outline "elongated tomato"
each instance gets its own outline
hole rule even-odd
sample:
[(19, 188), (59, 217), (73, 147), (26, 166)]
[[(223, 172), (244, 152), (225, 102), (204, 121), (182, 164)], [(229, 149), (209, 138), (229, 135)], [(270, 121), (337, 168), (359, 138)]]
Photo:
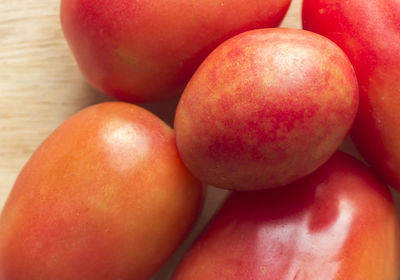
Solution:
[(178, 149), (184, 163), (195, 177), (204, 182), (217, 187), (235, 190), (257, 190), (285, 186), (311, 173), (329, 159), (343, 141), (352, 125), (357, 111), (358, 101), (358, 88), (356, 76), (349, 60), (340, 48), (329, 39), (314, 33), (296, 29), (268, 28), (245, 32), (228, 40), (215, 49), (200, 66), (189, 82), (178, 104), (174, 123)]
[(344, 154), (338, 153), (313, 174), (289, 186), (260, 192), (235, 192), (230, 196), (209, 226), (186, 255), (175, 273), (174, 280), (206, 280), (210, 279), (227, 280), (245, 279), (250, 280), (309, 280), (313, 279), (334, 280), (397, 280), (399, 259), (399, 228), (395, 208), (389, 190), (371, 174), (369, 170), (354, 159)]
[(190, 175), (178, 157), (173, 131), (159, 119), (148, 111), (134, 105), (116, 102), (92, 106), (74, 115), (49, 136), (32, 156), (20, 174), (17, 180), (0, 217), (0, 280), (81, 280), (130, 280), (148, 279), (162, 264), (179, 244), (196, 218), (202, 198), (202, 185)]
[(179, 95), (196, 68), (213, 49), (225, 40), (241, 32), (257, 28), (278, 26), (287, 11), (291, 0), (248, 0), (244, 3), (239, 0), (104, 0), (61, 0), (61, 22), (65, 36), (83, 74), (94, 87), (110, 95), (125, 101), (137, 102), (154, 101)]
[(396, 0), (379, 0), (375, 1), (365, 0), (303, 0), (303, 24), (304, 28), (321, 34), (336, 42), (346, 53), (350, 59), (355, 69), (360, 87), (360, 98), (359, 111), (351, 134), (355, 144), (362, 155), (375, 170), (392, 186), (400, 190), (400, 56), (400, 2)]

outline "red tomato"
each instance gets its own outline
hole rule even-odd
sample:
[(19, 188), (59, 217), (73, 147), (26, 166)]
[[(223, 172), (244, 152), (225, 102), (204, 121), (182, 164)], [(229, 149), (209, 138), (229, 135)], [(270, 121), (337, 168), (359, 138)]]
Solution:
[(270, 28), (248, 31), (226, 41), (213, 51), (201, 65), (191, 79), (180, 100), (175, 117), (175, 126), (178, 150), (185, 164), (194, 175), (202, 181), (218, 187), (236, 190), (262, 189), (283, 186), (311, 173), (326, 161), (337, 149), (349, 131), (356, 114), (358, 103), (358, 89), (357, 80), (351, 63), (341, 49), (331, 41), (320, 35), (303, 30)]
[(362, 155), (385, 180), (400, 191), (400, 67), (400, 4), (398, 0), (379, 0), (375, 1), (367, 0), (304, 0), (303, 13), (303, 24), (304, 28), (321, 34), (333, 40), (344, 50), (349, 57), (355, 69), (360, 87), (360, 100), (359, 111), (351, 134), (355, 144)]
[(169, 98), (178, 95), (202, 60), (220, 43), (232, 36), (246, 30), (257, 28), (278, 26), (287, 11), (291, 0), (247, 0), (245, 4), (240, 0), (171, 0), (167, 1), (145, 0), (61, 0), (61, 22), (65, 36), (83, 74), (94, 87), (112, 96), (126, 101), (137, 102), (152, 101)]
[(330, 280), (396, 280), (398, 275), (399, 255), (399, 227), (395, 209), (389, 189), (375, 178), (367, 168), (348, 155), (337, 153), (330, 160), (314, 173), (291, 185), (281, 188), (258, 192), (234, 192), (227, 200), (206, 230), (189, 250), (175, 273), (174, 280), (204, 280), (209, 279), (228, 280), (258, 280), (262, 279), (275, 280), (309, 280), (313, 279)]
[(49, 136), (32, 156), (20, 174), (0, 217), (0, 280), (70, 280), (74, 279), (95, 280), (108, 280), (113, 279), (130, 280), (148, 279), (166, 260), (188, 232), (198, 213), (202, 198), (202, 185), (190, 175), (179, 159), (175, 145), (175, 138), (172, 130), (154, 115), (135, 105), (120, 103), (106, 103), (90, 107), (74, 115)]

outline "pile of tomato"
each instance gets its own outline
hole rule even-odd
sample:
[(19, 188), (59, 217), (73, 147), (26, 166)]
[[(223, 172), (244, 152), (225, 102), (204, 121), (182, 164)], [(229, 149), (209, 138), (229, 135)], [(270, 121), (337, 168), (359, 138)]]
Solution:
[[(400, 190), (400, 5), (398, 0), (303, 0), (302, 16), (304, 30), (278, 28), (290, 4), (290, 0), (108, 0), (61, 0), (61, 26), (82, 73), (93, 87), (119, 100), (90, 106), (68, 119), (39, 146), (20, 173), (0, 217), (0, 280), (149, 280), (172, 254), (191, 230), (201, 209), (207, 185), (232, 191), (221, 208), (186, 253), (172, 276), (173, 280), (290, 280), (396, 280), (399, 274), (400, 248), (399, 222), (389, 185), (395, 190)], [(179, 97), (173, 129), (152, 113), (134, 103), (159, 101)], [(338, 150), (348, 133), (368, 165)]]

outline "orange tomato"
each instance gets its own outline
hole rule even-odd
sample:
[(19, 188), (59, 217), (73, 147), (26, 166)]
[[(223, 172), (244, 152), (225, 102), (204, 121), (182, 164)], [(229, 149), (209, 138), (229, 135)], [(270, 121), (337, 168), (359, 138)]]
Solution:
[(0, 279), (15, 280), (39, 279), (44, 280), (66, 280), (77, 279), (94, 280), (111, 279), (132, 280), (147, 279), (164, 263), (188, 232), (199, 211), (202, 199), (202, 185), (190, 175), (178, 156), (173, 130), (148, 111), (134, 105), (114, 102), (92, 106), (74, 115), (49, 136), (32, 156), (18, 177), (0, 218)]

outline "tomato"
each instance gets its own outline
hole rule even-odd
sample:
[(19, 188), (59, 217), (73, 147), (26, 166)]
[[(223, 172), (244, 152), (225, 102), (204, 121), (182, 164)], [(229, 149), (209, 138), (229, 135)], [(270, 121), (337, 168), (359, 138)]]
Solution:
[(218, 187), (236, 190), (262, 189), (283, 186), (311, 173), (326, 161), (337, 149), (349, 131), (356, 114), (358, 103), (358, 88), (356, 76), (349, 60), (340, 48), (331, 41), (320, 35), (303, 30), (270, 28), (245, 32), (226, 41), (211, 53), (198, 69), (185, 89), (177, 108), (175, 123), (178, 150), (185, 164), (196, 177), (207, 183)]
[(119, 99), (132, 102), (156, 101), (179, 95), (189, 79), (202, 60), (219, 44), (228, 38), (243, 31), (257, 28), (278, 26), (287, 11), (291, 0), (247, 0), (244, 6), (242, 0), (171, 0), (167, 1), (145, 0), (138, 1), (134, 0), (61, 0), (61, 22), (65, 36), (83, 74), (95, 88)]
[(185, 255), (172, 280), (202, 280), (206, 279), (231, 280), (241, 279), (252, 280), (260, 279), (277, 280), (308, 280), (312, 279), (337, 280), (396, 280), (398, 275), (399, 253), (399, 227), (396, 212), (389, 189), (383, 184), (361, 163), (347, 155), (338, 152), (325, 164), (314, 173), (286, 187), (254, 192), (233, 192), (208, 227)]
[(0, 280), (25, 280), (29, 279), (54, 280), (84, 279), (89, 280), (123, 279), (131, 280), (148, 279), (167, 259), (182, 240), (194, 222), (199, 211), (202, 199), (202, 186), (184, 167), (177, 153), (173, 130), (152, 114), (137, 106), (124, 103), (113, 102), (92, 106), (74, 115), (49, 136), (32, 156), (19, 175), (0, 217)]
[(398, 0), (380, 0), (376, 1), (364, 0), (304, 0), (303, 7), (303, 24), (304, 28), (321, 34), (333, 40), (344, 50), (349, 57), (355, 69), (360, 87), (360, 100), (359, 111), (351, 135), (356, 147), (372, 167), (393, 187), (400, 190), (400, 89), (400, 6)]

